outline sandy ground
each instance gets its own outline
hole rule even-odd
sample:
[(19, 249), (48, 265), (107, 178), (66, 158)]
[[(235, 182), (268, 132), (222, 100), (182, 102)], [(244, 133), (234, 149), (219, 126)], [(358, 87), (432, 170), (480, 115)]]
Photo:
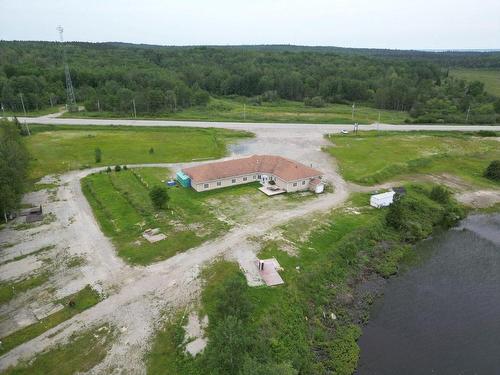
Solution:
[[(56, 220), (49, 224), (25, 230), (4, 229), (0, 233), (0, 263), (1, 279), (14, 279), (43, 268), (45, 264), (38, 255), (29, 256), (20, 261), (1, 264), (18, 256), (32, 253), (43, 247), (54, 245), (45, 255), (56, 261), (48, 283), (15, 298), (0, 309), (0, 337), (36, 321), (35, 312), (44, 309), (50, 312), (51, 301), (75, 292), (89, 283), (106, 297), (102, 302), (0, 357), (0, 372), (22, 360), (27, 360), (56, 344), (65, 342), (74, 333), (86, 328), (109, 322), (118, 328), (119, 334), (105, 360), (89, 372), (93, 374), (128, 373), (142, 374), (146, 372), (143, 357), (148, 348), (154, 331), (165, 318), (163, 313), (183, 308), (198, 298), (201, 286), (199, 275), (201, 268), (220, 257), (238, 261), (245, 272), (250, 286), (263, 283), (253, 263), (258, 247), (255, 238), (261, 238), (273, 228), (290, 220), (325, 211), (343, 205), (351, 191), (367, 191), (374, 188), (362, 188), (346, 183), (336, 171), (334, 160), (320, 149), (328, 144), (322, 134), (344, 128), (330, 125), (260, 124), (235, 124), (205, 123), (201, 125), (245, 129), (255, 132), (257, 137), (231, 146), (231, 157), (257, 153), (276, 154), (303, 161), (323, 171), (327, 179), (333, 184), (335, 191), (313, 199), (307, 199), (299, 205), (278, 210), (271, 215), (267, 212), (260, 212), (244, 225), (236, 225), (225, 235), (163, 261), (145, 267), (129, 266), (117, 256), (110, 240), (103, 235), (80, 188), (80, 179), (97, 170), (73, 171), (60, 176), (56, 193), (41, 191), (27, 195), (24, 202), (44, 205), (45, 211), (55, 214)], [(116, 120), (73, 120), (45, 117), (27, 120), (38, 123), (85, 124), (131, 124), (141, 126), (160, 124), (190, 126), (200, 126), (200, 123)], [(188, 328), (193, 330), (193, 353), (203, 346), (201, 328), (194, 321)], [(73, 256), (84, 257), (85, 263), (70, 270), (58, 261)], [(188, 164), (153, 164), (175, 170)], [(406, 131), (415, 128), (404, 125)], [(448, 130), (449, 126), (442, 126), (443, 130)]]

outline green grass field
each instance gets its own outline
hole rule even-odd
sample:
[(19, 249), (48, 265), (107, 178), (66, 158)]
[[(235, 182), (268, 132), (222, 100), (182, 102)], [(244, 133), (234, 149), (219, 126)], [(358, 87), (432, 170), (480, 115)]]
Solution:
[(412, 132), (408, 133), (388, 132), (381, 133), (367, 132), (359, 135), (332, 135), (328, 137), (334, 145), (327, 148), (328, 152), (338, 160), (341, 172), (347, 180), (367, 185), (385, 182), (397, 178), (402, 178), (409, 175), (421, 173), (440, 174), (444, 173), (457, 176), (469, 183), (487, 187), (499, 186), (483, 177), (483, 172), (491, 160), (500, 159), (500, 143), (496, 139), (473, 137), (469, 135), (453, 133)]
[[(228, 143), (243, 137), (250, 137), (251, 133), (219, 129), (191, 128), (157, 128), (78, 126), (48, 126), (36, 125), (31, 127), (34, 135), (25, 138), (28, 149), (32, 155), (32, 159), (30, 178), (37, 179), (48, 174), (61, 173), (66, 171), (88, 167), (138, 163), (181, 162), (202, 159), (219, 158), (226, 155)], [(98, 146), (102, 152), (102, 160), (100, 164), (95, 163), (95, 150)], [(152, 147), (154, 152), (149, 152)]]
[(449, 72), (452, 76), (469, 81), (479, 81), (485, 84), (485, 90), (491, 94), (495, 95), (500, 97), (500, 70), (473, 69), (454, 69)]
[[(83, 191), (91, 205), (104, 233), (112, 238), (118, 250), (118, 254), (131, 263), (145, 264), (164, 259), (198, 245), (221, 234), (232, 226), (216, 217), (217, 209), (213, 203), (220, 201), (234, 201), (236, 207), (239, 198), (266, 198), (262, 193), (258, 192), (254, 184), (239, 186), (200, 193), (193, 190), (176, 186), (167, 189), (170, 200), (166, 210), (157, 211), (153, 208), (149, 196), (149, 188), (156, 185), (165, 185), (161, 181), (169, 178), (171, 172), (163, 168), (144, 168), (134, 170), (90, 175), (82, 180)], [(167, 236), (166, 240), (151, 244), (142, 238), (142, 232), (149, 228), (159, 228)]]
[[(206, 107), (195, 107), (174, 113), (165, 113), (152, 116), (139, 116), (143, 118), (160, 118), (178, 120), (221, 121), (252, 122), (277, 122), (300, 123), (317, 123), (350, 124), (357, 122), (363, 124), (368, 124), (378, 121), (380, 111), (380, 121), (384, 123), (403, 123), (408, 116), (407, 112), (380, 110), (358, 104), (356, 106), (354, 121), (352, 119), (352, 105), (336, 104), (329, 104), (322, 108), (306, 107), (304, 103), (284, 100), (274, 103), (263, 103), (259, 105), (246, 104), (244, 99), (212, 98)], [(105, 112), (82, 112), (78, 113), (66, 113), (64, 117), (114, 117), (118, 118), (125, 117), (131, 118), (131, 114), (120, 114)]]

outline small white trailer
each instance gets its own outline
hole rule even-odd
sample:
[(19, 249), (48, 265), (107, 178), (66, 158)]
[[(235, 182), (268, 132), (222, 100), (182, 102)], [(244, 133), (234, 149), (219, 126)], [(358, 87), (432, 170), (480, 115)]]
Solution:
[(392, 204), (394, 200), (395, 191), (390, 191), (388, 192), (382, 193), (380, 194), (372, 195), (370, 199), (370, 204), (372, 207), (379, 208), (388, 206)]

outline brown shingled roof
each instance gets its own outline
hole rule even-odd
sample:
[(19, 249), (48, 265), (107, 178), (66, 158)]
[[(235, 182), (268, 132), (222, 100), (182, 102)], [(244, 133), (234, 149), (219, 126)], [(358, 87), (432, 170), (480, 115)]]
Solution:
[(189, 168), (183, 169), (183, 172), (191, 178), (193, 182), (200, 183), (249, 174), (256, 173), (264, 173), (271, 174), (280, 178), (285, 181), (292, 181), (320, 176), (323, 174), (319, 171), (302, 164), (279, 156), (265, 155), (254, 155), (250, 157), (205, 164)]

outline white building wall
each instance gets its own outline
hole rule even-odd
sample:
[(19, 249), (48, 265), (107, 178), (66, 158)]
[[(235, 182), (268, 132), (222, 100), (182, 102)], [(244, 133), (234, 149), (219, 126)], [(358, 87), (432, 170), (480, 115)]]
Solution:
[(192, 181), (192, 186), (195, 190), (199, 192), (212, 190), (226, 187), (231, 186), (240, 185), (258, 181), (256, 172), (255, 174), (250, 174), (239, 176), (231, 177), (223, 179), (202, 183), (197, 183), (194, 181)]
[(260, 181), (258, 177), (264, 175), (273, 180), (279, 188), (286, 190), (288, 192), (304, 191), (309, 189), (309, 182), (315, 177), (298, 180), (291, 182), (287, 182), (276, 176), (269, 174), (252, 173), (250, 174), (222, 179), (203, 183), (197, 183), (196, 181), (192, 181), (192, 188), (199, 192), (207, 191), (230, 186), (240, 185), (248, 183)]
[(308, 179), (304, 179), (291, 182), (288, 182), (286, 188), (287, 192), (291, 192), (304, 191), (309, 189), (309, 183), (312, 178), (306, 178)]

